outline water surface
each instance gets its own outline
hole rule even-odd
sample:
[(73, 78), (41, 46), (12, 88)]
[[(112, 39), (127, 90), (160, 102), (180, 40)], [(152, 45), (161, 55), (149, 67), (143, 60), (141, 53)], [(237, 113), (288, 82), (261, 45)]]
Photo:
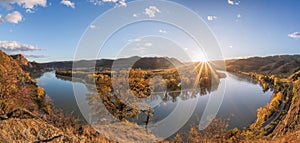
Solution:
[[(257, 109), (266, 105), (269, 101), (272, 93), (268, 91), (264, 93), (259, 85), (249, 81), (246, 79), (238, 77), (227, 72), (227, 77), (221, 80), (219, 87), (225, 87), (225, 92), (221, 88), (206, 95), (201, 96), (199, 95), (195, 98), (181, 99), (179, 95), (175, 100), (170, 98), (166, 101), (162, 102), (161, 99), (157, 98), (157, 104), (154, 110), (154, 115), (151, 119), (151, 121), (156, 122), (160, 121), (167, 117), (176, 106), (177, 104), (181, 104), (183, 108), (193, 103), (196, 103), (196, 107), (194, 111), (191, 115), (186, 124), (182, 127), (180, 131), (188, 131), (192, 125), (198, 125), (202, 114), (209, 99), (209, 96), (220, 96), (220, 94), (224, 94), (224, 99), (220, 107), (217, 117), (222, 118), (230, 118), (229, 128), (233, 128), (236, 127), (240, 129), (249, 125), (256, 120)], [(43, 74), (38, 80), (38, 85), (44, 88), (46, 92), (52, 99), (56, 107), (63, 109), (66, 114), (73, 113), (83, 119), (83, 117), (79, 109), (78, 104), (81, 104), (81, 110), (88, 111), (90, 107), (87, 100), (86, 94), (90, 92), (86, 86), (82, 83), (74, 83), (78, 89), (73, 90), (72, 81), (64, 80), (56, 77), (54, 72), (48, 72)], [(143, 118), (147, 117), (144, 115), (140, 115), (141, 120), (137, 121), (139, 124), (143, 124)], [(174, 116), (174, 118), (179, 118), (183, 116), (179, 113)], [(74, 91), (80, 96), (75, 99)], [(187, 94), (188, 92), (178, 93), (176, 94)]]

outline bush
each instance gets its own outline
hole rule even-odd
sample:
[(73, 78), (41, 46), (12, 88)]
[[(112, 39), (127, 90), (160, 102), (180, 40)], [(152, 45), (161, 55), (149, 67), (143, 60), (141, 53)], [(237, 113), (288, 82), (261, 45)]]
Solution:
[(37, 89), (37, 97), (36, 97), (38, 101), (43, 101), (45, 94), (45, 92), (43, 88), (39, 87), (37, 87), (36, 91)]

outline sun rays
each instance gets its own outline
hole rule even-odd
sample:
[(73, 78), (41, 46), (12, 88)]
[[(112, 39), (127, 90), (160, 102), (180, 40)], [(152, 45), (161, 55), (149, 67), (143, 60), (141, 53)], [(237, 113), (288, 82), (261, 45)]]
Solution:
[(197, 88), (198, 85), (200, 81), (204, 79), (205, 80), (209, 80), (211, 82), (215, 81), (212, 79), (218, 79), (218, 75), (212, 66), (210, 65), (211, 63), (207, 61), (202, 61), (204, 62), (200, 62), (196, 64), (193, 70), (197, 73), (197, 76), (193, 87), (194, 89)]

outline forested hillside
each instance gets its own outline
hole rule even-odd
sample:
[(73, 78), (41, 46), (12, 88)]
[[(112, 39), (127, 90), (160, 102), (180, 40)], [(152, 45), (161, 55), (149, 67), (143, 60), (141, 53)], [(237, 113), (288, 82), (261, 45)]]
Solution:
[(266, 75), (271, 75), (273, 74), (279, 77), (287, 77), (292, 74), (300, 70), (300, 55), (281, 55), (279, 56), (258, 57), (254, 57), (245, 59), (240, 59), (226, 60), (226, 66), (228, 71), (236, 71), (253, 72), (260, 73)]
[(14, 59), (0, 50), (0, 142), (82, 142), (110, 142), (90, 127), (86, 125), (79, 124), (74, 117), (64, 115), (58, 110), (51, 105), (51, 99), (46, 94), (42, 88), (38, 87), (36, 83), (32, 81), (28, 73), (23, 71), (20, 65), (24, 65), (29, 64), (27, 60), (19, 56), (15, 56)]

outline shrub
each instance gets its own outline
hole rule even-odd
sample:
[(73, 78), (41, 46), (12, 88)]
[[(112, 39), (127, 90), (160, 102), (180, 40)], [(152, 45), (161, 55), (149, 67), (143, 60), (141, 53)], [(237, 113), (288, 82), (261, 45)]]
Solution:
[(37, 91), (37, 97), (36, 97), (38, 101), (43, 101), (45, 94), (45, 92), (43, 88), (39, 87), (37, 87), (36, 91), (37, 89), (36, 93)]

